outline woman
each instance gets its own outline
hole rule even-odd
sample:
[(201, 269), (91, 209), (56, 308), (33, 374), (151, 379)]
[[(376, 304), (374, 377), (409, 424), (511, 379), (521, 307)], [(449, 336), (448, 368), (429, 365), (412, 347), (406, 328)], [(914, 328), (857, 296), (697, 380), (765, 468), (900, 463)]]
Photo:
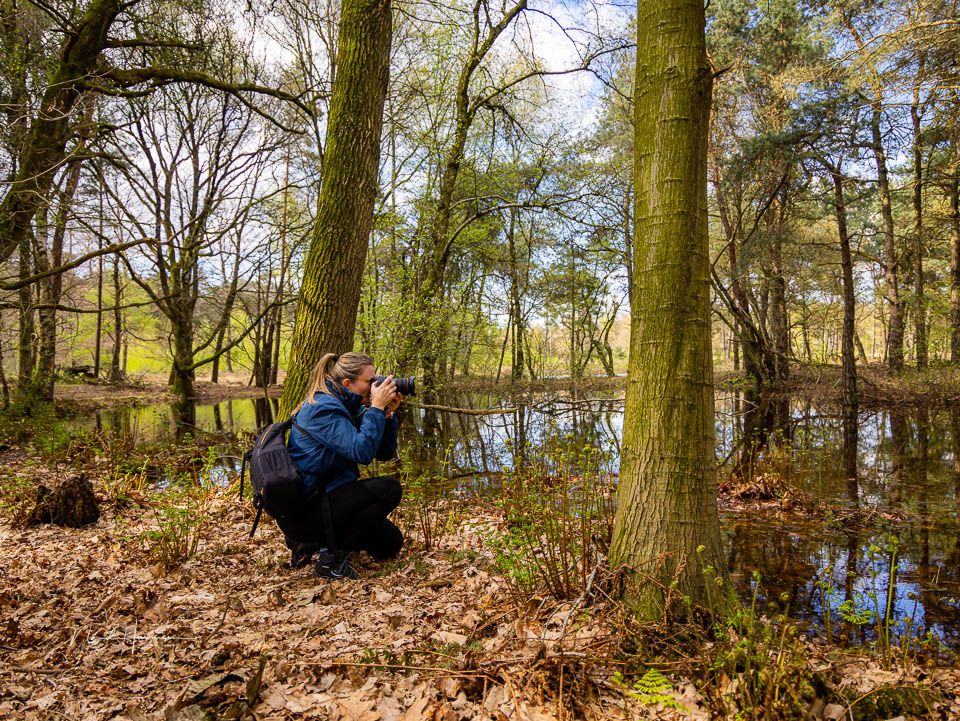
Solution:
[[(307, 508), (301, 516), (276, 519), (292, 551), (291, 565), (296, 568), (307, 564), (316, 553), (315, 576), (357, 578), (348, 561), (348, 552), (364, 550), (378, 560), (395, 556), (403, 545), (403, 535), (387, 517), (400, 501), (403, 488), (392, 475), (360, 479), (358, 464), (368, 464), (375, 458), (386, 462), (396, 455), (398, 422), (394, 414), (402, 399), (391, 376), (374, 386), (375, 372), (372, 359), (365, 354), (349, 352), (342, 355), (325, 354), (314, 369), (306, 399), (297, 412), (288, 442), (288, 450), (303, 479), (308, 498)], [(324, 487), (328, 498), (336, 548), (327, 548), (323, 498), (320, 492)]]

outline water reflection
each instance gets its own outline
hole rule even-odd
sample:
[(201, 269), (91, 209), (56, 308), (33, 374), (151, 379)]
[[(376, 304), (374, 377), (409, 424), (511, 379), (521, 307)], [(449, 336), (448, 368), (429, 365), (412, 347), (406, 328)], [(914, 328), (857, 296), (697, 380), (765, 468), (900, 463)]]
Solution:
[[(790, 615), (807, 620), (812, 630), (823, 630), (829, 615), (833, 633), (861, 642), (873, 638), (873, 625), (844, 622), (859, 610), (884, 613), (887, 590), (893, 577), (892, 615), (899, 625), (908, 617), (921, 634), (929, 630), (954, 647), (960, 646), (960, 571), (960, 409), (881, 409), (845, 414), (801, 400), (752, 398), (733, 391), (717, 395), (717, 455), (721, 475), (748, 479), (759, 473), (776, 474), (827, 512), (810, 515), (778, 509), (725, 511), (721, 518), (727, 563), (739, 593), (748, 600), (752, 594), (752, 571), (762, 574), (760, 599), (777, 603), (781, 593), (789, 593)], [(461, 393), (441, 398), (445, 406), (504, 411), (493, 415), (466, 415), (412, 407), (402, 410), (401, 462), (420, 473), (444, 478), (462, 493), (496, 493), (501, 470), (525, 459), (528, 452), (565, 438), (575, 447), (589, 445), (609, 454), (616, 472), (623, 427), (623, 400), (612, 393), (587, 395), (575, 391), (515, 399), (496, 393)], [(144, 443), (165, 442), (185, 432), (232, 434), (252, 431), (275, 419), (277, 401), (247, 399), (187, 408), (158, 406), (99, 413), (82, 421), (87, 427), (134, 434)], [(890, 559), (894, 536), (898, 542), (892, 575)]]

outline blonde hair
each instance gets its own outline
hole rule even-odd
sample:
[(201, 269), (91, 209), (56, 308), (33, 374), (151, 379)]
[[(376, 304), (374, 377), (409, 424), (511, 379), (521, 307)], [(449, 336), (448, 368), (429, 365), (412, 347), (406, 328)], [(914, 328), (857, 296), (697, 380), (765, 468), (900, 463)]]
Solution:
[(366, 354), (354, 352), (348, 352), (341, 355), (330, 353), (325, 354), (316, 365), (311, 373), (310, 386), (304, 402), (311, 404), (315, 403), (314, 397), (317, 392), (323, 392), (332, 396), (331, 390), (327, 387), (327, 381), (339, 386), (343, 380), (356, 380), (365, 367), (374, 365), (372, 358)]

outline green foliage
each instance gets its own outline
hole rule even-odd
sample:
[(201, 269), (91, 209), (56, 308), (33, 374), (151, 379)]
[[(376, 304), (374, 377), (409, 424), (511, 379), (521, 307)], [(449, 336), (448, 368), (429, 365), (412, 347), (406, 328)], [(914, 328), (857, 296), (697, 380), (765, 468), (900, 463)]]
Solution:
[(52, 404), (42, 401), (34, 392), (20, 397), (6, 409), (0, 411), (0, 442), (20, 446), (29, 445), (42, 456), (51, 455), (63, 447), (69, 440), (70, 434), (65, 425), (57, 418)]
[(689, 712), (689, 709), (677, 701), (672, 694), (674, 690), (670, 682), (656, 669), (652, 668), (647, 671), (629, 687), (620, 671), (615, 672), (611, 680), (616, 685), (624, 689), (626, 693), (640, 701), (644, 705), (662, 704), (664, 707), (677, 709)]
[(399, 514), (405, 522), (406, 530), (413, 528), (419, 531), (426, 551), (438, 547), (444, 536), (455, 531), (460, 519), (456, 504), (450, 498), (444, 497), (443, 490), (449, 483), (447, 478), (453, 446), (452, 442), (446, 449), (438, 464), (429, 466), (420, 466), (412, 461), (408, 450), (404, 451), (406, 457), (402, 463), (404, 492)]
[(588, 445), (577, 449), (569, 436), (538, 452), (525, 448), (513, 448), (514, 468), (507, 474), (500, 503), (504, 528), (493, 540), (497, 565), (511, 581), (516, 591), (525, 595), (543, 587), (560, 600), (575, 597), (585, 588), (592, 573), (605, 558), (613, 521), (613, 478), (606, 455)]
[(150, 507), (157, 525), (156, 529), (144, 531), (140, 539), (142, 548), (148, 551), (164, 568), (172, 568), (181, 564), (196, 554), (209, 514), (209, 509), (212, 498), (212, 487), (208, 486), (189, 490), (172, 489), (163, 494), (158, 494), (152, 499)]

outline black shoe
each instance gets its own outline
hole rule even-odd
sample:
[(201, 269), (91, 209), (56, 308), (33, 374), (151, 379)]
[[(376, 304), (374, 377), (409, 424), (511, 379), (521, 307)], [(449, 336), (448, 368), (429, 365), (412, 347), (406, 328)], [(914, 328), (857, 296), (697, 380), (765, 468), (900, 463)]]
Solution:
[(317, 558), (314, 566), (313, 575), (320, 578), (328, 578), (332, 579), (345, 578), (355, 580), (359, 577), (349, 563), (349, 552), (324, 550), (317, 553)]
[(297, 569), (304, 567), (310, 563), (314, 554), (326, 550), (321, 548), (314, 544), (297, 543), (292, 547), (292, 551), (290, 563), (290, 568)]

